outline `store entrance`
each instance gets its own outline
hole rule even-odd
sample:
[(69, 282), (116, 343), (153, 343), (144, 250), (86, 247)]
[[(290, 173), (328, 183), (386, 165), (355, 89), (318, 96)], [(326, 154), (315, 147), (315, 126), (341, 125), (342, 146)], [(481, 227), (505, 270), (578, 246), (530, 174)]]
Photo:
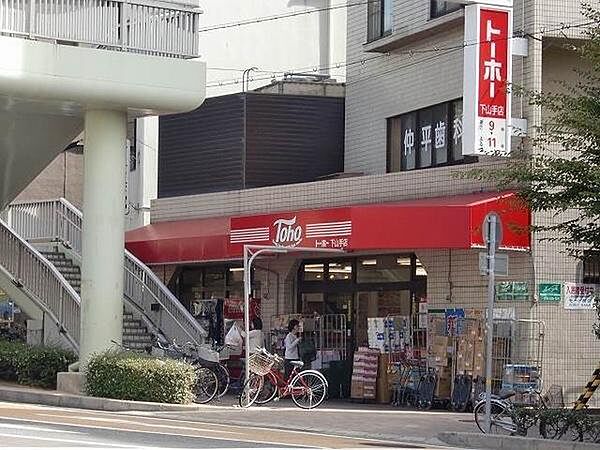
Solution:
[(368, 318), (375, 318), (401, 316), (409, 318), (412, 314), (411, 299), (411, 290), (393, 290), (391, 291), (374, 291), (358, 292), (356, 295), (356, 314), (355, 335), (356, 347), (369, 347)]
[(325, 295), (325, 314), (329, 315), (330, 314), (341, 315), (345, 317), (346, 329), (346, 354), (351, 356), (356, 346), (354, 327), (356, 313), (355, 306), (354, 293), (350, 292), (345, 292), (343, 293), (329, 293)]
[(427, 279), (425, 270), (415, 255), (386, 254), (330, 260), (307, 260), (302, 263), (299, 272), (297, 313), (304, 315), (337, 315), (345, 317), (347, 357), (350, 357), (358, 347), (369, 347), (369, 318), (403, 317), (409, 323), (418, 322), (419, 304), (426, 296)]

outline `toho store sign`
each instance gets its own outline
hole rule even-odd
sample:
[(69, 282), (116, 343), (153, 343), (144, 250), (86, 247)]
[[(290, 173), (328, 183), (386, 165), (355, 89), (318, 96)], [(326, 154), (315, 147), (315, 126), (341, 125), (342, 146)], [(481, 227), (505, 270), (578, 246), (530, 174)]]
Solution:
[(230, 251), (239, 251), (245, 244), (264, 245), (271, 245), (281, 247), (304, 247), (345, 249), (350, 246), (352, 234), (352, 223), (349, 209), (345, 208), (320, 211), (303, 211), (295, 213), (283, 213), (272, 215), (231, 218), (229, 242)]
[(464, 109), (463, 124), (463, 155), (489, 155), (506, 154), (510, 153), (511, 137), (510, 123), (511, 113), (511, 98), (509, 87), (512, 77), (512, 56), (511, 49), (512, 27), (512, 9), (478, 4), (473, 4), (465, 7), (465, 38), (463, 104)]

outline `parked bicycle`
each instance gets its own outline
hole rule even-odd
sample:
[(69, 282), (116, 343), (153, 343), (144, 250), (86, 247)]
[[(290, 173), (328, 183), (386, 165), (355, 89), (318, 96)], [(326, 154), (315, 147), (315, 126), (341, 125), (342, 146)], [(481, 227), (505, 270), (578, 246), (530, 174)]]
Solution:
[[(570, 433), (570, 438), (574, 441), (583, 441), (583, 430), (575, 428), (561, 419), (554, 420), (544, 417), (543, 412), (549, 410), (549, 394), (543, 395), (538, 390), (530, 389), (524, 393), (537, 398), (533, 405), (519, 408), (510, 399), (516, 395), (516, 391), (507, 391), (499, 395), (492, 395), (491, 402), (491, 434), (504, 434), (520, 436), (526, 436), (530, 428), (538, 423), (540, 436), (547, 439), (558, 439)], [(482, 393), (474, 408), (475, 422), (482, 433), (486, 433), (485, 393)]]
[(300, 370), (305, 363), (298, 361), (292, 361), (293, 369), (288, 379), (284, 378), (279, 369), (283, 363), (283, 358), (271, 353), (262, 348), (251, 356), (248, 363), (251, 374), (244, 387), (239, 397), (239, 404), (243, 407), (249, 407), (254, 404), (265, 404), (275, 399), (290, 396), (297, 406), (304, 409), (312, 409), (318, 407), (326, 399), (328, 388), (328, 382), (322, 374), (315, 370)]

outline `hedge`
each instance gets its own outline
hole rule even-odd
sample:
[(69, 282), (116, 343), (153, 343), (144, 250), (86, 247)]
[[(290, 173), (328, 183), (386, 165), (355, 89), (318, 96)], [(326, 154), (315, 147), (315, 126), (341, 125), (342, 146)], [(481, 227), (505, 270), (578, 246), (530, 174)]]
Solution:
[(193, 366), (182, 361), (165, 358), (158, 358), (147, 355), (130, 352), (122, 352), (108, 351), (91, 357), (86, 370), (86, 393), (91, 396), (117, 399), (180, 404), (190, 403), (194, 397), (194, 387), (196, 378)]
[(27, 385), (48, 388), (56, 388), (56, 379), (57, 373), (67, 371), (69, 365), (77, 360), (76, 356), (73, 352), (54, 347), (36, 346), (27, 345), (23, 343), (0, 340), (0, 379), (7, 381), (12, 381)]

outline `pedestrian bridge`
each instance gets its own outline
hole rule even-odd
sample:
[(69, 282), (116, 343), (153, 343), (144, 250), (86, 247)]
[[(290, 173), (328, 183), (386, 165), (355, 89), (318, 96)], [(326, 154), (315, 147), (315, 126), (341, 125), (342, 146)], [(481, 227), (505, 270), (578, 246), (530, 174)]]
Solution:
[[(61, 274), (38, 258), (27, 242), (3, 223), (1, 229), (4, 274), (20, 292), (26, 288), (37, 297), (52, 287), (45, 295), (55, 304), (37, 300), (37, 307), (51, 311), (66, 337), (80, 347), (82, 357), (109, 347), (111, 340), (121, 341), (125, 265), (139, 269), (132, 257), (123, 253), (126, 126), (128, 119), (146, 116), (187, 111), (198, 107), (205, 99), (205, 64), (199, 60), (198, 27), (201, 15), (198, 5), (187, 1), (123, 0), (0, 0), (0, 137), (0, 165), (2, 180), (0, 187), (0, 208), (4, 208), (77, 136), (85, 130), (84, 165), (84, 214), (69, 213), (77, 222), (80, 245), (76, 258), (81, 267), (81, 296), (61, 278)], [(165, 293), (154, 285), (153, 292), (159, 297)], [(43, 208), (39, 207), (33, 217), (41, 218)], [(152, 281), (147, 269), (142, 278)], [(22, 218), (26, 212), (14, 212)], [(199, 332), (188, 327), (187, 332)]]

